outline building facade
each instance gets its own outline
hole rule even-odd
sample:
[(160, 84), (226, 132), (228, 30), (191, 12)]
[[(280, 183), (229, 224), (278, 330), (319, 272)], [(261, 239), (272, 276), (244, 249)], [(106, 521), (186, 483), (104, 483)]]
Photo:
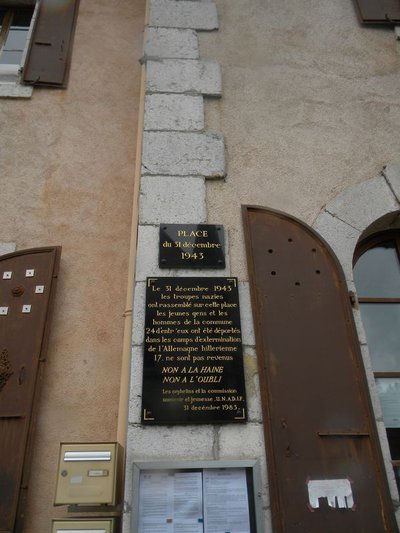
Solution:
[[(350, 2), (301, 4), (265, 2), (216, 2), (218, 21), (213, 16), (213, 3), (151, 2), (145, 42), (146, 86), (131, 379), (131, 398), (128, 428), (124, 532), (145, 526), (141, 517), (144, 513), (134, 469), (170, 465), (178, 470), (202, 460), (211, 463), (258, 459), (261, 467), (261, 512), (257, 531), (381, 530), (396, 531), (393, 515), (397, 508), (398, 495), (381, 406), (388, 400), (377, 392), (353, 278), (353, 263), (358, 243), (371, 232), (375, 221), (399, 209), (396, 193), (398, 143), (396, 89), (399, 61), (396, 37), (392, 26), (370, 26), (359, 23), (358, 6)], [(384, 526), (367, 517), (364, 495), (352, 484), (354, 511), (344, 514), (337, 499), (343, 479), (352, 477), (341, 466), (334, 474), (321, 468), (322, 481), (333, 480), (327, 514), (322, 509), (325, 493), (313, 494), (307, 476), (296, 480), (296, 460), (284, 470), (285, 455), (297, 457), (301, 469), (310, 459), (292, 434), (286, 448), (272, 419), (283, 411), (281, 399), (274, 395), (280, 360), (269, 344), (284, 351), (284, 338), (293, 334), (291, 292), (279, 320), (275, 318), (280, 301), (273, 300), (267, 283), (262, 294), (263, 274), (280, 274), (268, 261), (259, 266), (253, 256), (264, 247), (272, 254), (274, 233), (258, 238), (243, 231), (242, 206), (258, 206), (283, 213), (313, 228), (338, 259), (345, 275), (335, 281), (344, 291), (357, 326), (355, 368), (365, 367), (369, 390), (364, 399), (375, 430), (367, 430), (351, 416), (357, 398), (348, 397), (340, 408), (338, 399), (350, 390), (348, 366), (337, 368), (347, 379), (326, 382), (337, 411), (336, 419), (321, 407), (320, 414), (325, 423), (314, 431), (340, 447), (347, 438), (358, 442), (373, 433), (377, 448), (372, 468), (382, 473), (386, 503)], [(248, 412), (247, 424), (146, 425), (142, 396), (146, 391), (147, 368), (142, 386), (143, 361), (150, 346), (143, 327), (148, 325), (149, 278), (170, 277), (195, 276), (238, 276)], [(223, 224), (227, 238), (227, 265), (225, 271), (159, 268), (157, 256), (160, 244), (159, 225), (194, 223)], [(295, 394), (286, 374), (281, 382), (287, 398), (292, 398), (290, 417), (304, 405), (324, 405), (323, 396), (306, 396), (322, 378), (313, 365), (308, 376), (298, 376), (303, 388)], [(319, 347), (318, 363), (330, 368), (331, 333), (326, 321), (314, 329), (327, 332), (307, 347), (300, 345), (296, 357), (304, 358), (304, 369), (310, 369), (313, 344)], [(304, 260), (300, 250), (284, 262), (285, 275), (290, 276)], [(311, 412), (303, 410), (293, 431), (306, 433)], [(195, 112), (199, 94), (203, 97), (204, 124)], [(266, 320), (259, 294), (273, 307)], [(303, 297), (304, 315), (313, 299), (311, 290)], [(276, 340), (268, 329), (268, 320), (279, 330)], [(323, 450), (325, 464), (338, 452)], [(359, 386), (366, 390), (364, 373), (355, 378)], [(199, 41), (199, 56), (193, 48), (194, 29)], [(245, 252), (252, 237), (254, 255)], [(343, 304), (333, 315), (344, 317)], [(356, 516), (363, 506), (364, 524)], [(315, 470), (309, 466), (309, 476), (315, 481)], [(321, 512), (304, 511), (307, 504)], [(278, 234), (278, 223), (269, 223)], [(354, 456), (350, 463), (363, 462)], [(293, 286), (304, 282), (293, 279)], [(358, 388), (357, 399), (364, 394)], [(292, 498), (295, 509), (289, 509)]]
[[(218, 532), (215, 515), (234, 515), (236, 522), (222, 525), (221, 531), (261, 533), (316, 531), (397, 531), (398, 489), (396, 482), (398, 394), (397, 241), (400, 183), (399, 41), (395, 40), (398, 15), (383, 5), (383, 17), (371, 14), (372, 26), (359, 21), (365, 7), (349, 0), (292, 3), (260, 0), (165, 0), (102, 2), (80, 1), (67, 89), (30, 86), (37, 78), (15, 89), (15, 69), (3, 67), (3, 97), (0, 101), (1, 173), (4, 195), (1, 238), (4, 253), (46, 246), (62, 246), (59, 275), (35, 432), (24, 532), (51, 531), (51, 519), (121, 515), (122, 532)], [(209, 358), (230, 352), (243, 362), (245, 413), (243, 419), (188, 408), (193, 418), (175, 417), (173, 408), (158, 422), (146, 406), (146, 398), (157, 397), (158, 386), (146, 363), (154, 342), (150, 342), (150, 304), (157, 308), (161, 301), (150, 295), (159, 288), (163, 296), (209, 289), (217, 301), (240, 310), (241, 349), (222, 332), (220, 342), (195, 341)], [(119, 481), (124, 493), (119, 506), (95, 508), (53, 507), (60, 442), (94, 443), (115, 441), (123, 445), (125, 465)], [(205, 268), (169, 266), (159, 263), (161, 225), (191, 232), (194, 224), (223, 228), (225, 265)], [(191, 354), (179, 349), (158, 371), (167, 374), (176, 363), (177, 374), (202, 372), (215, 384), (225, 371), (223, 364), (196, 365)], [(163, 512), (161, 493), (199, 503), (202, 482), (220, 489), (202, 501), (202, 516), (186, 514), (179, 508)], [(295, 247), (274, 264), (276, 250), (283, 250), (283, 241), (307, 246), (319, 260)], [(193, 306), (166, 307), (165, 323), (176, 311), (193, 321)], [(199, 334), (219, 336), (209, 309)], [(218, 486), (213, 475), (222, 468), (231, 478)], [(225, 403), (226, 410), (240, 401), (238, 388)], [(179, 380), (164, 389), (179, 397)], [(378, 278), (383, 280), (384, 292), (370, 290)], [(186, 475), (178, 488), (170, 484), (177, 474)], [(220, 496), (238, 503), (237, 508), (223, 506)], [(161, 344), (154, 361), (167, 361)], [(197, 332), (188, 330), (186, 345), (191, 345)], [(237, 317), (231, 314), (229, 328), (235, 329)], [(391, 255), (393, 269), (381, 264)], [(226, 296), (232, 286), (238, 300)], [(187, 337), (172, 334), (172, 343)], [(305, 277), (312, 263), (313, 279)]]

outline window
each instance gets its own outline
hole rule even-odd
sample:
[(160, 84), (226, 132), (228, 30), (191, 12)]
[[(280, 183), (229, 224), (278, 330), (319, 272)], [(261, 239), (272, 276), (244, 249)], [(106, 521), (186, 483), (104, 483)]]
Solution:
[(74, 34), (79, 6), (79, 0), (64, 0), (60, 3), (53, 0), (9, 0), (0, 4), (0, 96), (13, 97), (29, 97), (32, 93), (32, 86), (40, 85), (63, 88), (67, 86)]
[(28, 87), (19, 87), (21, 72), (25, 59), (34, 11), (34, 5), (22, 7), (0, 7), (0, 83), (2, 86), (1, 94), (5, 96), (31, 96), (32, 89)]
[(397, 229), (383, 233), (377, 234), (369, 238), (360, 245), (356, 251), (354, 271), (354, 278), (358, 294), (363, 323), (365, 328), (372, 364), (386, 428), (391, 455), (396, 475), (397, 482), (400, 490), (400, 333), (400, 233)]
[(26, 46), (33, 13), (33, 7), (19, 8), (3, 8), (0, 8), (0, 41), (1, 45), (0, 52), (0, 65), (11, 65), (19, 69), (22, 64), (23, 57)]

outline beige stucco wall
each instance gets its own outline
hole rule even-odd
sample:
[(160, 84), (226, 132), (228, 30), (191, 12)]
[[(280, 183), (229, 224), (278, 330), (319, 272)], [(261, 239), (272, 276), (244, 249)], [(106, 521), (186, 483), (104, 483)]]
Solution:
[(361, 26), (358, 21), (352, 0), (314, 1), (216, 0), (221, 28), (215, 33), (200, 34), (201, 56), (221, 62), (223, 77), (223, 99), (209, 102), (206, 107), (207, 129), (224, 133), (227, 146), (228, 172), (226, 182), (209, 182), (207, 186), (209, 221), (224, 224), (229, 230), (232, 273), (247, 280), (246, 264), (242, 239), (240, 204), (253, 204), (266, 206), (287, 212), (311, 224), (323, 206), (346, 188), (378, 175), (385, 163), (398, 159), (400, 148), (400, 112), (399, 99), (400, 65), (400, 42), (395, 40), (393, 29)]
[(16, 242), (18, 249), (49, 245), (63, 246), (55, 310), (41, 397), (25, 529), (26, 533), (49, 532), (51, 517), (66, 516), (66, 508), (53, 508), (59, 441), (114, 441), (116, 437), (125, 298), (126, 293), (140, 80), (139, 59), (142, 53), (144, 14), (144, 0), (110, 2), (106, 0), (81, 0), (68, 90), (35, 89), (31, 100), (0, 100), (0, 178), (2, 198), (0, 242)]

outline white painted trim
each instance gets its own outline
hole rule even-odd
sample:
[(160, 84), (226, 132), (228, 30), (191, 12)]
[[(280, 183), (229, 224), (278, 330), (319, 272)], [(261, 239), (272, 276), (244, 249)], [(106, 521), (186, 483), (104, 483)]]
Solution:
[(33, 91), (33, 87), (31, 86), (21, 84), (21, 76), (25, 62), (30, 42), (38, 11), (39, 1), (36, 1), (35, 9), (32, 16), (27, 38), (20, 65), (0, 65), (0, 98), (31, 98)]
[(20, 83), (16, 82), (0, 82), (0, 97), (11, 98), (31, 98), (34, 89), (30, 86), (21, 85)]

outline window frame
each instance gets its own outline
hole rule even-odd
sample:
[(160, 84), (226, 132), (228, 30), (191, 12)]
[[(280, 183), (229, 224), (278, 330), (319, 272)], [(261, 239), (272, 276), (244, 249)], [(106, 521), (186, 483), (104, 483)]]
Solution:
[[(355, 250), (353, 261), (353, 270), (361, 256), (369, 250), (378, 246), (386, 242), (394, 242), (399, 262), (400, 262), (400, 230), (397, 228), (388, 228), (388, 229), (377, 232), (368, 237), (358, 244)], [(361, 304), (393, 304), (400, 303), (400, 297), (395, 298), (363, 297), (357, 295), (358, 303)], [(400, 371), (396, 372), (376, 372), (372, 371), (375, 379), (386, 378), (400, 378)], [(400, 459), (390, 459), (394, 469), (399, 492), (400, 492), (400, 474), (397, 473), (400, 468)], [(388, 443), (391, 440), (388, 434), (387, 435)], [(391, 429), (390, 427), (385, 425), (385, 429)]]
[[(25, 65), (35, 23), (39, 6), (39, 1), (36, 0), (33, 6), (33, 11), (22, 56), (19, 64), (10, 64), (10, 66), (17, 66), (18, 70), (14, 76), (10, 73), (10, 79), (1, 79), (1, 63), (0, 66), (0, 97), (31, 97), (33, 90), (32, 86), (23, 84), (22, 74)], [(0, 58), (8, 36), (12, 23), (12, 16), (10, 16), (5, 29), (1, 28), (0, 33)], [(19, 4), (14, 5), (5, 6), (9, 13), (24, 6), (18, 5)]]
[[(371, 236), (365, 240), (357, 247), (354, 255), (353, 268), (355, 267), (357, 262), (363, 254), (369, 250), (389, 241), (394, 242), (398, 258), (400, 263), (400, 234), (398, 229), (387, 229), (389, 230), (379, 232)], [(400, 297), (394, 298), (364, 297), (357, 295), (359, 304), (400, 304)], [(384, 378), (395, 377), (400, 378), (400, 371), (396, 372), (391, 371), (389, 372), (373, 372), (375, 378)]]

